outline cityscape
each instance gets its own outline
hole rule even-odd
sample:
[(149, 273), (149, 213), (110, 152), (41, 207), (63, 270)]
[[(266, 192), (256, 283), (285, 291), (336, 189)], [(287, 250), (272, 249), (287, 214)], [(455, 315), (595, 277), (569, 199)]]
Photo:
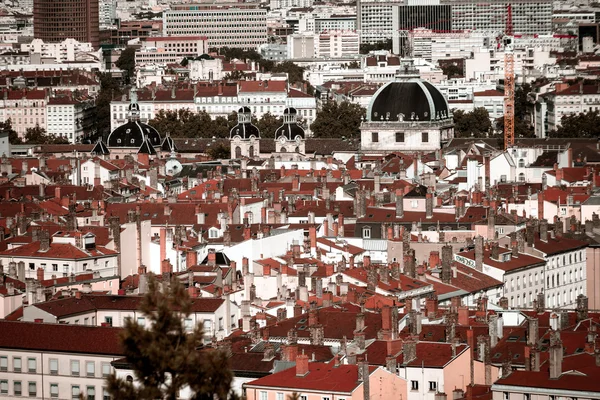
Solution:
[(0, 0), (0, 399), (139, 400), (600, 400), (600, 2), (577, 0)]

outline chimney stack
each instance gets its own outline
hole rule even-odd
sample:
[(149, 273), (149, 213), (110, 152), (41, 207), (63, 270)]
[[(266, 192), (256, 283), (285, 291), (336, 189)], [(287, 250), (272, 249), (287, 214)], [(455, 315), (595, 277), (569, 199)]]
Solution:
[(309, 372), (309, 362), (308, 355), (305, 355), (303, 350), (302, 354), (298, 354), (296, 358), (296, 376), (298, 377), (302, 377), (306, 376)]

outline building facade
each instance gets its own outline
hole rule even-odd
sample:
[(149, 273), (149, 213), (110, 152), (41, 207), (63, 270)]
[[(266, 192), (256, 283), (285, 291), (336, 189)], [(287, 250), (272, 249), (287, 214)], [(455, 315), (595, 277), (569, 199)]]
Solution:
[(198, 35), (207, 37), (208, 47), (213, 48), (229, 47), (238, 48), (254, 49), (259, 45), (266, 42), (267, 36), (266, 10), (253, 5), (237, 3), (233, 4), (221, 3), (217, 5), (206, 4), (182, 5), (176, 5), (163, 13), (163, 28), (166, 36)]
[(81, 42), (90, 42), (94, 48), (98, 48), (99, 44), (99, 5), (98, 0), (34, 0), (34, 37), (48, 43), (55, 43), (64, 41), (66, 39), (71, 38)]

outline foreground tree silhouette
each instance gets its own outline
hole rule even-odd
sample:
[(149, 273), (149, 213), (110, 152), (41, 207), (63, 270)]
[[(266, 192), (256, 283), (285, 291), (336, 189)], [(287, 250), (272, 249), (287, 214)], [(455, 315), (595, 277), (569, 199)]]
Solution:
[(140, 309), (149, 323), (146, 328), (131, 319), (126, 321), (122, 339), (125, 355), (135, 374), (134, 383), (119, 379), (114, 374), (107, 379), (107, 389), (114, 400), (129, 399), (162, 399), (173, 400), (177, 398), (181, 389), (189, 387), (192, 399), (227, 399), (231, 386), (232, 376), (226, 356), (221, 351), (201, 349), (204, 335), (201, 326), (197, 326), (191, 331), (186, 330), (184, 320), (191, 313), (191, 300), (186, 290), (177, 279), (173, 279), (167, 287), (157, 282), (155, 278), (150, 275), (148, 292), (143, 298)]

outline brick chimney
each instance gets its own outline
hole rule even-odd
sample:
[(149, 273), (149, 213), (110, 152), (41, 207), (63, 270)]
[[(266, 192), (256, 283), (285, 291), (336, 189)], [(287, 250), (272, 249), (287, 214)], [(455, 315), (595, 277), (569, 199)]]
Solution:
[(44, 269), (40, 267), (40, 268), (37, 269), (37, 278), (38, 282), (40, 282), (44, 280)]
[(298, 377), (302, 377), (306, 376), (309, 372), (309, 360), (308, 355), (305, 355), (303, 350), (302, 354), (298, 354), (296, 358), (296, 376)]
[(539, 222), (540, 240), (546, 242), (548, 241), (548, 221), (545, 219), (541, 219)]
[(397, 218), (403, 218), (404, 214), (403, 201), (403, 193), (401, 189), (396, 189), (396, 197), (395, 201), (396, 215)]
[(562, 342), (560, 338), (560, 331), (551, 331), (550, 334), (549, 361), (549, 365), (550, 379), (557, 379), (561, 376), (562, 372), (563, 349)]
[(475, 268), (479, 271), (483, 271), (483, 238), (482, 236), (478, 236), (474, 238), (475, 244)]

